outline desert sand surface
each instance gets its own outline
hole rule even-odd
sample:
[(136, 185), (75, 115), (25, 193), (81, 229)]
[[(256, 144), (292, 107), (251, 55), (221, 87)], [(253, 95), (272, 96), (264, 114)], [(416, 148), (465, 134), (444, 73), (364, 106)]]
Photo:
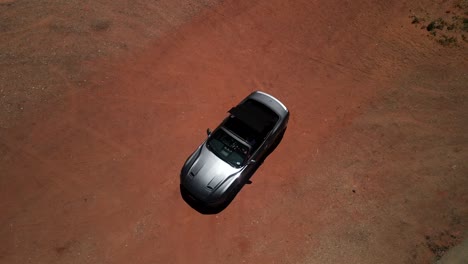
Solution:
[[(334, 1), (160, 0), (112, 1), (0, 0), (0, 263), (205, 263), (435, 263), (444, 259), (450, 249), (463, 246), (468, 235), (468, 5), (466, 0), (428, 1)], [(202, 215), (185, 203), (179, 192), (179, 172), (186, 158), (206, 138), (205, 129), (217, 127), (229, 109), (254, 90), (262, 90), (280, 99), (291, 111), (288, 129), (281, 143), (227, 208), (218, 214)]]

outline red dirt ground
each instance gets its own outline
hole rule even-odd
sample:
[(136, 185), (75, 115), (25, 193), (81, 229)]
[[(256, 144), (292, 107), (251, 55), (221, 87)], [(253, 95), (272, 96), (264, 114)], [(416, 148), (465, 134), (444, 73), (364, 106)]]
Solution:
[[(461, 35), (468, 35), (459, 20), (468, 14), (466, 1), (410, 1), (403, 3), (368, 1), (187, 1), (33, 1), (0, 0), (0, 210), (0, 263), (426, 263), (438, 260), (450, 248), (468, 236), (468, 154), (468, 60), (467, 43)], [(227, 110), (252, 91), (258, 89), (269, 92), (283, 101), (291, 110), (291, 119), (283, 141), (229, 206), (217, 215), (201, 215), (183, 202), (179, 192), (179, 171), (186, 158), (204, 138), (206, 127), (215, 127), (225, 115)], [(426, 30), (428, 23), (440, 17), (455, 24), (454, 29), (437, 29), (435, 34)], [(456, 42), (439, 40), (445, 33), (457, 38)], [(425, 18), (412, 24), (414, 16)]]

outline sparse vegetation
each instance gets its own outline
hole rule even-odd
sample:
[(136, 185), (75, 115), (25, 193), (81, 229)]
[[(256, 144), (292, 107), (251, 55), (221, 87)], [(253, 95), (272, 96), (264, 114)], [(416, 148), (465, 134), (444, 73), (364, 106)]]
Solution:
[(432, 31), (436, 29), (442, 30), (446, 24), (444, 20), (442, 18), (438, 18), (438, 19), (433, 21), (426, 27), (427, 31)]
[(418, 24), (422, 21), (421, 20), (419, 17), (412, 15), (414, 16), (411, 16), (409, 17), (413, 19), (411, 23), (414, 24)]
[(468, 31), (468, 18), (464, 18), (463, 21), (463, 31)]
[(439, 233), (432, 236), (426, 235), (425, 237), (426, 241), (426, 245), (433, 254), (435, 258), (435, 260), (440, 260), (443, 255), (452, 247), (459, 242), (460, 238), (458, 236), (447, 231), (444, 231)]
[[(412, 24), (418, 25), (421, 29), (425, 29), (429, 33), (428, 36), (435, 41), (443, 46), (459, 46), (459, 43), (465, 44), (468, 41), (466, 35), (460, 33), (468, 32), (468, 18), (465, 16), (468, 15), (468, 0), (460, 0), (458, 1), (454, 0), (450, 5), (440, 9), (442, 11), (436, 16), (431, 16), (426, 12), (421, 12), (418, 14), (414, 13), (409, 16)], [(458, 39), (462, 39), (462, 42), (458, 42)], [(425, 23), (426, 20), (430, 23)]]
[(468, 0), (458, 0), (460, 1), (456, 1), (456, 3), (454, 5), (455, 8), (462, 9), (467, 9), (468, 7)]
[(457, 43), (457, 38), (452, 36), (442, 35), (441, 38), (438, 39), (437, 42), (444, 46), (456, 45)]

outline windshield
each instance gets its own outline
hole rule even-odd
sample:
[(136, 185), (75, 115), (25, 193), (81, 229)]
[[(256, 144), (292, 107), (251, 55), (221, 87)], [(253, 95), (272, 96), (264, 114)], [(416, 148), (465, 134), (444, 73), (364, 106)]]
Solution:
[(241, 167), (244, 163), (246, 158), (249, 151), (248, 147), (238, 141), (222, 129), (219, 129), (213, 133), (207, 143), (207, 148), (213, 152), (213, 153), (226, 162), (235, 167)]

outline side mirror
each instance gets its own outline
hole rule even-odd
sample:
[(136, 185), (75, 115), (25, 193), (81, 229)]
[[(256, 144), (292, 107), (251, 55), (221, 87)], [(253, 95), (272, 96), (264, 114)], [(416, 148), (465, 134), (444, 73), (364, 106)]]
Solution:
[(210, 136), (212, 132), (209, 128), (207, 128), (206, 132), (208, 136)]

